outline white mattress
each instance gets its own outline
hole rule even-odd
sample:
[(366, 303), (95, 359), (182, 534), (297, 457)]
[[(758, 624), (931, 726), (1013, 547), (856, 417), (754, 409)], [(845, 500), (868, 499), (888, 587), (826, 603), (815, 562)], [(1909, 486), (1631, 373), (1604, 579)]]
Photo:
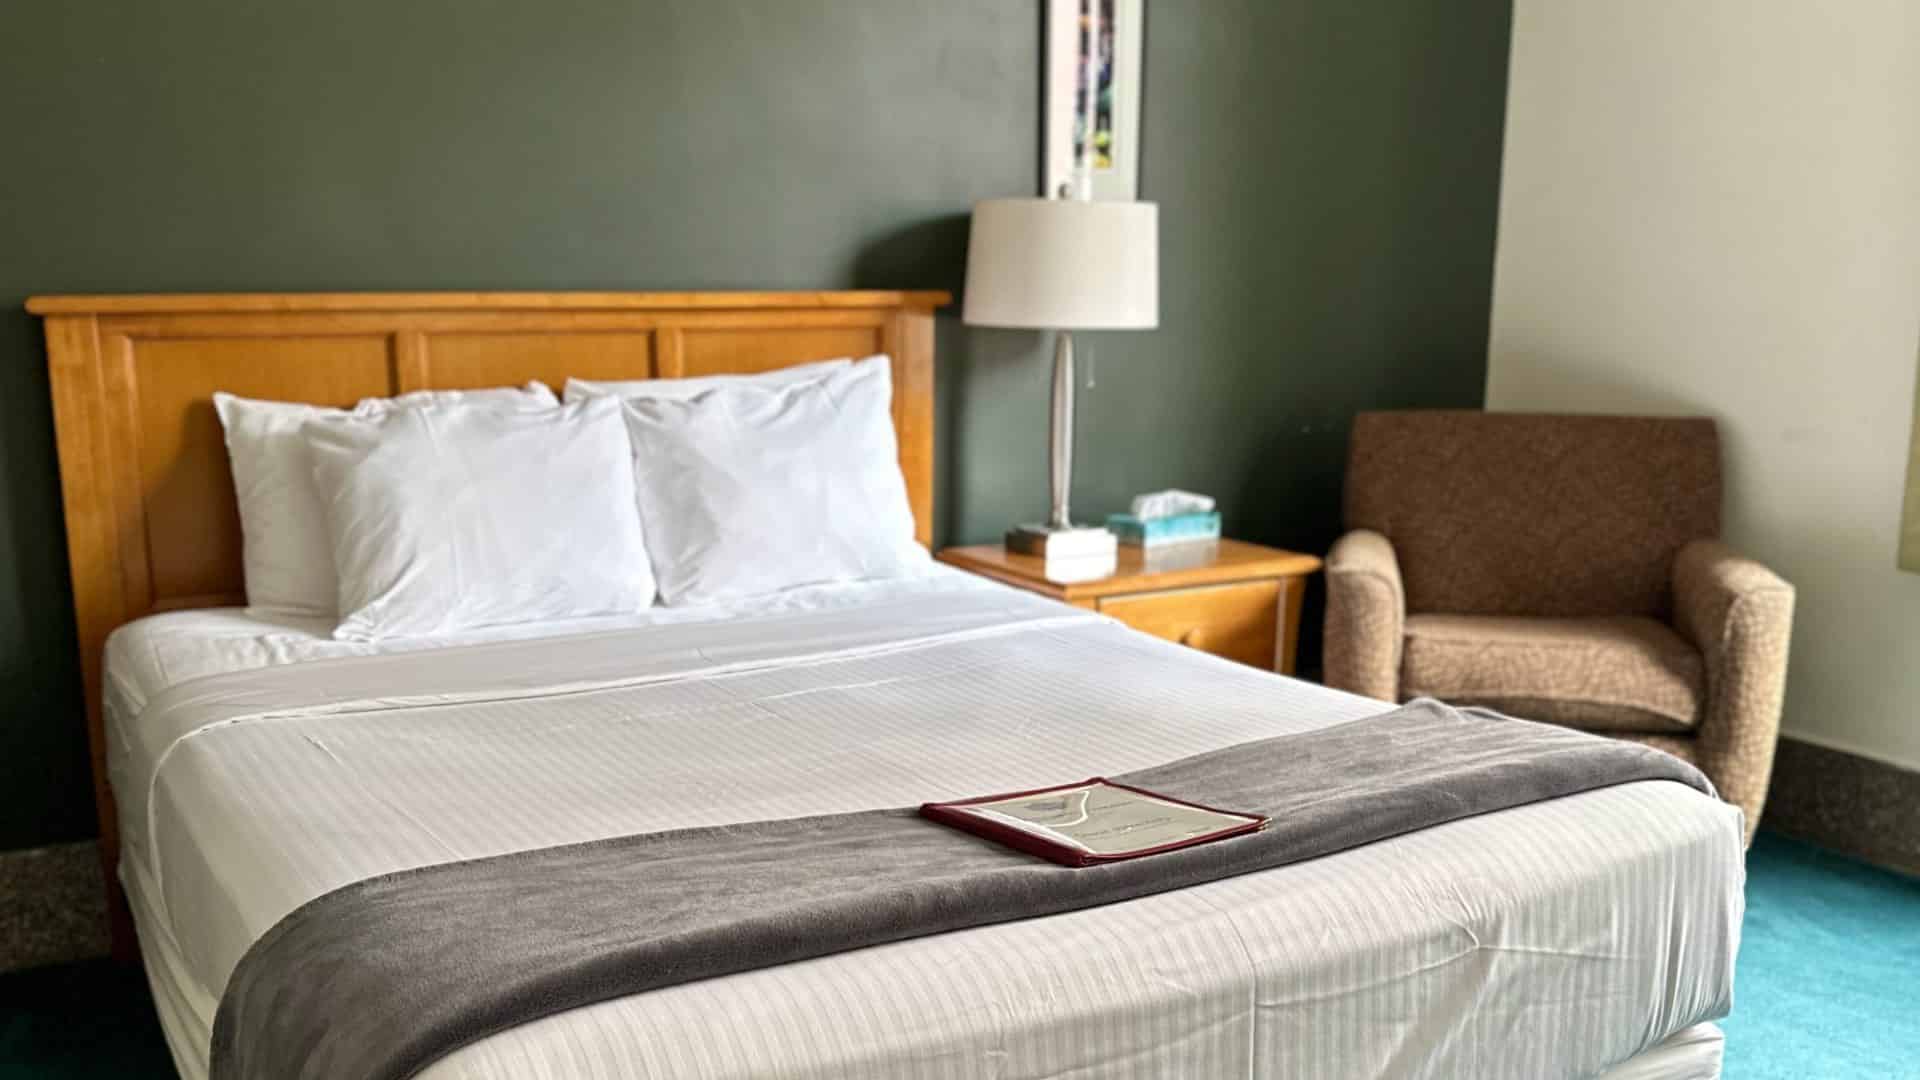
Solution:
[[(123, 812), (124, 864), (165, 1025), (183, 1073), (201, 1076), (217, 993), (248, 944), (294, 906), (341, 884), (399, 868), (624, 833), (917, 803), (1139, 768), (1212, 748), (1370, 715), (1379, 704), (1168, 646), (1101, 618), (969, 579), (939, 575), (911, 585), (853, 587), (781, 602), (781, 611), (532, 640), (287, 664), (342, 648), (284, 626), (249, 635), (242, 615), (167, 616), (123, 631), (110, 646), (110, 764)], [(1592, 1076), (1727, 1010), (1743, 898), (1738, 812), (1675, 784), (1643, 782), (1485, 816), (1301, 864), (1089, 911), (908, 941), (639, 995), (547, 1018), (455, 1052), (423, 1075), (446, 1078), (585, 1076)]]

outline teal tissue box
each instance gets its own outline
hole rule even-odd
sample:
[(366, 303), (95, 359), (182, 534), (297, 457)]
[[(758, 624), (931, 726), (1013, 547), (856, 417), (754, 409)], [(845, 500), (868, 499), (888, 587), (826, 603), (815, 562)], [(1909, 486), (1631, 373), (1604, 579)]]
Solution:
[(1128, 514), (1114, 514), (1109, 516), (1106, 523), (1108, 529), (1117, 535), (1120, 543), (1144, 547), (1155, 547), (1168, 544), (1218, 539), (1221, 535), (1221, 515), (1217, 512), (1183, 514), (1147, 520), (1140, 519)]

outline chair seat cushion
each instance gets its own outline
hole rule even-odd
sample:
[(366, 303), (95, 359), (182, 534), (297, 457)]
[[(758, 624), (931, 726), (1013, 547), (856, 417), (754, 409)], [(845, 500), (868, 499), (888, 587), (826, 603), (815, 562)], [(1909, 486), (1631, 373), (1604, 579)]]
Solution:
[(1668, 626), (1644, 616), (1555, 618), (1426, 614), (1410, 616), (1406, 622), (1400, 686), (1405, 697), (1428, 696), (1452, 703), (1483, 705), (1515, 716), (1598, 732), (1689, 732), (1696, 726), (1704, 698), (1704, 664), (1700, 653)]

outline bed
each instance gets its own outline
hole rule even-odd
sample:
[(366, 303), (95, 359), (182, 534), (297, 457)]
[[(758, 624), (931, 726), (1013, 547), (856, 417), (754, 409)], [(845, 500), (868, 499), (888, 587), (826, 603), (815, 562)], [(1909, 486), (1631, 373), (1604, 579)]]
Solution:
[[(1309, 731), (1379, 712), (1379, 704), (1178, 648), (1091, 615), (934, 565), (910, 578), (793, 590), (770, 599), (375, 644), (333, 642), (323, 626), (245, 612), (231, 480), (208, 398), (217, 389), (330, 404), (418, 389), (753, 371), (877, 351), (892, 357), (900, 457), (922, 543), (932, 536), (932, 314), (938, 293), (486, 294), (42, 298), (31, 305), (46, 321), (105, 856), (125, 891), (119, 946), (143, 956), (168, 1041), (183, 1076), (205, 1075), (210, 1022), (227, 978), (251, 943), (297, 906), (338, 886), (393, 870), (602, 837), (902, 805), (1123, 771), (1278, 733)], [(1084, 911), (930, 936), (670, 987), (560, 1013), (463, 1047), (421, 1076), (1717, 1076), (1743, 902), (1739, 813), (1676, 784), (1639, 782), (1455, 822), (1307, 862)]]

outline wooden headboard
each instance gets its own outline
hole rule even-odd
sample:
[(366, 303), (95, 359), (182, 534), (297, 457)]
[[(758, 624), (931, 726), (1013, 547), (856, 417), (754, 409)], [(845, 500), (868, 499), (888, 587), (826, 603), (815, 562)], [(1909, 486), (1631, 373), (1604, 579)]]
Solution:
[(156, 611), (244, 603), (240, 529), (224, 440), (210, 398), (219, 389), (247, 397), (338, 406), (414, 390), (502, 386), (541, 380), (559, 390), (568, 377), (619, 379), (748, 373), (831, 357), (885, 353), (893, 358), (895, 420), (903, 469), (922, 544), (931, 540), (933, 501), (934, 310), (950, 298), (939, 292), (864, 291), (787, 293), (435, 293), (56, 296), (32, 298), (26, 307), (44, 320), (95, 781), (109, 881), (114, 880), (115, 815), (105, 779), (101, 719), (101, 654), (106, 635), (125, 622)]

